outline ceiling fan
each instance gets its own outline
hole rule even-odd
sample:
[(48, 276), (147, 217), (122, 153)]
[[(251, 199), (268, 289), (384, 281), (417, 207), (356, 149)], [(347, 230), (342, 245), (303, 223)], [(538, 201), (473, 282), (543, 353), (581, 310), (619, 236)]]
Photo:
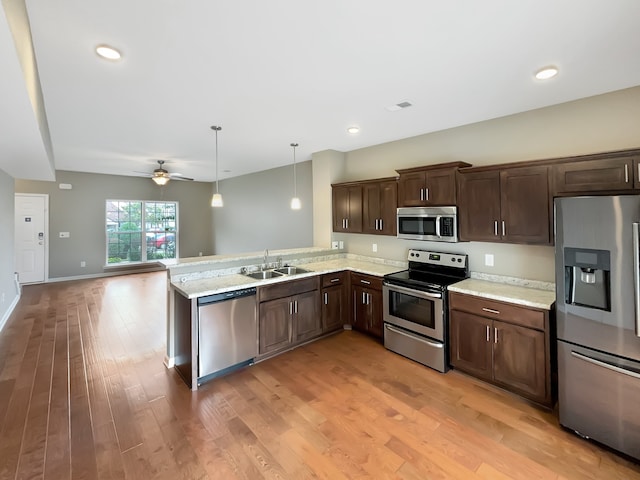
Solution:
[(158, 185), (162, 186), (167, 184), (172, 179), (184, 181), (193, 181), (193, 179), (186, 177), (179, 173), (169, 173), (163, 166), (165, 162), (164, 160), (156, 160), (160, 167), (154, 169), (153, 173), (137, 172), (135, 173), (141, 173), (149, 177)]

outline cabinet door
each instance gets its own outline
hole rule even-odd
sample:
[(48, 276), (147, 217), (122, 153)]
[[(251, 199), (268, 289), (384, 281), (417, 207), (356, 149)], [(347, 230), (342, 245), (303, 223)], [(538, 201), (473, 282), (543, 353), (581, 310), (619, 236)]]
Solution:
[(343, 187), (333, 187), (332, 192), (333, 222), (333, 232), (342, 232), (346, 231), (346, 223), (345, 221), (348, 215), (349, 209), (349, 191), (348, 187)]
[(547, 376), (546, 367), (547, 363), (545, 352), (545, 332), (517, 326), (494, 320), (493, 342), (494, 352), (494, 381), (505, 386), (514, 391), (533, 399), (544, 400), (547, 394), (546, 380)]
[(548, 184), (548, 166), (536, 166), (534, 167), (505, 169), (500, 172), (501, 214), (500, 232), (503, 240), (513, 243), (542, 244), (551, 244), (550, 200)]
[(425, 206), (424, 192), (426, 181), (426, 176), (424, 172), (414, 172), (410, 173), (403, 173), (399, 175), (398, 186), (398, 206), (400, 207)]
[(294, 323), (295, 341), (300, 342), (318, 336), (322, 333), (322, 321), (320, 312), (319, 297), (319, 292), (316, 290), (291, 297), (294, 304), (293, 310), (294, 312)]
[(398, 185), (396, 181), (390, 181), (380, 183), (380, 211), (379, 234), (395, 236), (397, 233), (397, 215), (398, 193)]
[(500, 214), (500, 177), (499, 170), (494, 171), (474, 172), (459, 174), (459, 184), (458, 195), (460, 236), (460, 240), (486, 241), (493, 242), (501, 239), (499, 226)]
[(291, 344), (292, 340), (292, 303), (289, 297), (260, 303), (259, 310), (259, 348), (260, 354), (263, 354), (278, 350)]
[(324, 333), (336, 330), (341, 329), (346, 322), (347, 306), (345, 291), (345, 287), (338, 285), (339, 286), (328, 287), (322, 290), (322, 330)]
[(377, 183), (372, 183), (363, 185), (363, 218), (362, 233), (379, 234), (378, 224), (381, 216), (382, 206), (381, 202), (382, 198), (381, 193), (381, 185)]
[(383, 338), (383, 319), (382, 296), (381, 290), (365, 289), (365, 292), (368, 296), (368, 303), (369, 329), (369, 333), (379, 338)]
[(633, 161), (634, 183), (634, 188), (636, 189), (640, 189), (640, 157), (634, 157)]
[(454, 367), (467, 372), (479, 378), (492, 380), (492, 349), (491, 336), (492, 320), (455, 310), (451, 310), (450, 315), (450, 362)]
[(599, 191), (628, 190), (633, 188), (633, 157), (620, 157), (580, 161), (553, 165), (553, 172), (555, 183), (556, 193), (585, 193)]
[(439, 205), (448, 206), (457, 204), (456, 185), (456, 169), (448, 168), (447, 169), (433, 170), (426, 172), (426, 178), (425, 205)]

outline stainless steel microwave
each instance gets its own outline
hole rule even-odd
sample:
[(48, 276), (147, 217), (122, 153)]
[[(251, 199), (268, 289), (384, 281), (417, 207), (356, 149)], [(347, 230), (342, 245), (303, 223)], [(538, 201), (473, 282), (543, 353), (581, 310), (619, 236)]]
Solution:
[(458, 242), (458, 231), (457, 210), (457, 206), (441, 206), (439, 207), (419, 207), (397, 208), (397, 237), (402, 239), (434, 241), (443, 242)]

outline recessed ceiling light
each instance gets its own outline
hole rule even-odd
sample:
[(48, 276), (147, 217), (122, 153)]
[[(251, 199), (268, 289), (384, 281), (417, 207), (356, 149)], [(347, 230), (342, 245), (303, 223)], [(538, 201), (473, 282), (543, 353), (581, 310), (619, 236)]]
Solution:
[(359, 133), (360, 129), (359, 127), (355, 126), (351, 126), (347, 128), (347, 132), (350, 134), (355, 134)]
[(535, 78), (539, 80), (546, 80), (551, 78), (557, 75), (559, 71), (557, 67), (553, 66), (548, 66), (542, 68), (535, 73)]
[(107, 45), (98, 45), (96, 48), (96, 53), (101, 57), (110, 60), (119, 60), (121, 57), (121, 53), (116, 49)]

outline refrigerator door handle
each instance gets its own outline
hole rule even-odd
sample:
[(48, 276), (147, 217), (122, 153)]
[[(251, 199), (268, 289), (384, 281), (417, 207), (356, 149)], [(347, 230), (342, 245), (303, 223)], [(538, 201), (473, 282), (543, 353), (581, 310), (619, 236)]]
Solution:
[(632, 226), (633, 237), (634, 279), (634, 303), (635, 309), (636, 331), (636, 336), (640, 337), (640, 246), (639, 223), (633, 223)]
[(640, 380), (640, 374), (630, 370), (599, 360), (577, 352), (571, 351), (572, 356), (579, 359), (593, 364), (616, 372), (622, 374), (636, 378)]

